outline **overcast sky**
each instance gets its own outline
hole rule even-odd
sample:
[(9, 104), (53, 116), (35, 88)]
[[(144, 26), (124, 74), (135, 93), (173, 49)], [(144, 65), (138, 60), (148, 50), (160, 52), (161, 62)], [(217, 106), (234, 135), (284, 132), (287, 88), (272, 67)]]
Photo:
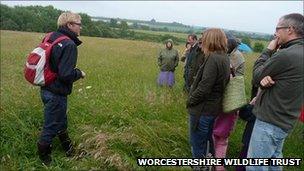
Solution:
[(5, 4), (9, 6), (22, 5), (22, 6), (35, 5), (40, 5), (44, 6), (51, 5), (60, 10), (68, 10), (74, 12), (80, 12), (85, 13), (91, 16), (98, 16), (130, 19), (151, 20), (153, 17), (156, 21), (167, 22), (177, 22), (192, 26), (217, 27), (228, 29), (243, 31), (248, 31), (266, 33), (272, 34), (279, 18), (283, 15), (294, 12), (303, 14), (303, 1), (212, 1), (147, 1), (67, 1), (1, 1), (1, 4)]

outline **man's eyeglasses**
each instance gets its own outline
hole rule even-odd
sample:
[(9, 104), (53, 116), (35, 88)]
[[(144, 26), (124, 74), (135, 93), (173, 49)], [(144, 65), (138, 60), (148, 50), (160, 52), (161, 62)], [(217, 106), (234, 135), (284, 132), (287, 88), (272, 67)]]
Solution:
[(290, 27), (288, 26), (280, 26), (282, 27), (277, 27), (275, 28), (276, 30), (277, 31), (281, 29), (285, 29)]
[(71, 24), (75, 24), (81, 27), (83, 25), (81, 23), (71, 22)]

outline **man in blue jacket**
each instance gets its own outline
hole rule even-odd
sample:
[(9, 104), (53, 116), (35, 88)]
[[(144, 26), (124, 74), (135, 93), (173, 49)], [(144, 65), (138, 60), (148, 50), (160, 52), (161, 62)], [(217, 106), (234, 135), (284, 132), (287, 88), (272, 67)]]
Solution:
[[(277, 25), (275, 35), (275, 39), (270, 42), (267, 48), (257, 60), (254, 65), (253, 81), (255, 85), (259, 84), (262, 90), (255, 103), (253, 111), (256, 117), (255, 123), (251, 137), (247, 157), (250, 158), (283, 158), (282, 151), (284, 140), (291, 131), (299, 117), (301, 105), (303, 104), (303, 89), (304, 69), (303, 65), (304, 33), (304, 18), (302, 14), (293, 13), (281, 17)], [(247, 166), (246, 170), (250, 171), (261, 170), (282, 170), (282, 167), (276, 166)]]
[(62, 35), (69, 37), (70, 38), (62, 41), (56, 45), (54, 45), (51, 52), (50, 63), (51, 70), (58, 74), (55, 81), (49, 85), (41, 87), (41, 96), (44, 106), (44, 123), (40, 138), (37, 144), (39, 157), (45, 165), (49, 165), (51, 162), (51, 146), (53, 138), (58, 135), (61, 142), (62, 146), (65, 151), (67, 156), (71, 155), (73, 151), (72, 143), (68, 135), (67, 128), (67, 97), (72, 91), (73, 82), (85, 77), (85, 73), (82, 71), (76, 68), (77, 58), (78, 53), (77, 48), (82, 42), (77, 38), (80, 34), (81, 28), (81, 16), (71, 12), (64, 12), (59, 16), (57, 26), (58, 24), (58, 30), (51, 35), (50, 40), (52, 42)]

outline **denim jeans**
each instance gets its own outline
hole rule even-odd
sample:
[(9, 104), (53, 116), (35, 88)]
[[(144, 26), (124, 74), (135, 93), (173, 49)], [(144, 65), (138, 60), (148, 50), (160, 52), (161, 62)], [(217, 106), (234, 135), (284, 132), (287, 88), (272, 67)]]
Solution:
[[(249, 146), (247, 157), (250, 158), (281, 158), (283, 157), (282, 152), (282, 150), (285, 138), (287, 137), (288, 133), (276, 126), (269, 123), (264, 122), (258, 119), (256, 119), (250, 141)], [(247, 166), (246, 169), (248, 171), (257, 171), (255, 170), (264, 171), (268, 170), (273, 171), (281, 171), (283, 167), (275, 166)]]
[(45, 142), (43, 143), (51, 144), (52, 143), (52, 139), (56, 136), (59, 131), (66, 130), (67, 128), (67, 113), (66, 115), (67, 107), (67, 96), (63, 96), (55, 94), (49, 91), (41, 89), (41, 95), (42, 101), (44, 105), (44, 123), (42, 132), (40, 138), (40, 142)]
[[(195, 115), (190, 114), (189, 122), (190, 126), (189, 125), (190, 131), (190, 141), (192, 156), (195, 158), (205, 158), (208, 153), (214, 154), (212, 136), (213, 124), (216, 117), (210, 115), (202, 114), (199, 119), (198, 125), (196, 127), (196, 119)], [(209, 149), (209, 151), (207, 151), (207, 150), (207, 145)]]

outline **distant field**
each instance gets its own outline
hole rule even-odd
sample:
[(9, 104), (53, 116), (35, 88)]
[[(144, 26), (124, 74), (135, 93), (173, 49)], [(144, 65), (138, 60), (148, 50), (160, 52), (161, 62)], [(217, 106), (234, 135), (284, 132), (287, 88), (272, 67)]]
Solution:
[(178, 38), (182, 38), (185, 39), (186, 42), (188, 34), (184, 33), (169, 32), (153, 31), (146, 30), (132, 29), (133, 31), (137, 32), (146, 33), (158, 35), (163, 35), (168, 34), (174, 36)]
[[(78, 67), (85, 71), (87, 75), (85, 79), (77, 81), (73, 88), (73, 94), (69, 97), (68, 106), (69, 130), (72, 138), (76, 143), (77, 155), (70, 159), (66, 158), (59, 145), (59, 141), (55, 138), (52, 155), (53, 163), (49, 170), (179, 170), (191, 170), (187, 167), (138, 167), (135, 158), (142, 157), (172, 157), (176, 158), (191, 157), (190, 148), (188, 140), (188, 116), (185, 106), (186, 96), (183, 92), (183, 63), (180, 63), (176, 71), (176, 84), (173, 89), (161, 88), (157, 87), (156, 80), (158, 72), (157, 61), (157, 53), (163, 46), (162, 44), (140, 41), (131, 41), (127, 40), (81, 37), (83, 43), (79, 48)], [(0, 170), (38, 170), (45, 169), (40, 163), (36, 153), (36, 145), (43, 121), (43, 110), (38, 87), (34, 87), (28, 84), (23, 77), (23, 68), (27, 54), (41, 41), (43, 34), (23, 32), (1, 31), (1, 109), (0, 125), (1, 133), (0, 142), (1, 146), (0, 153)], [(298, 122), (295, 129), (286, 141), (283, 152), (285, 157), (304, 158), (303, 144), (303, 126)], [(237, 157), (241, 147), (241, 138), (245, 123), (239, 120), (234, 133), (231, 135), (228, 153), (229, 158)], [(246, 60), (246, 93), (249, 98), (252, 64), (258, 56), (257, 52), (245, 56)], [(304, 170), (304, 166), (285, 168), (287, 170)], [(181, 45), (176, 47), (180, 52), (185, 48)], [(232, 166), (229, 170), (233, 170)]]
[[(158, 35), (163, 35), (167, 34), (177, 37), (177, 38), (181, 38), (185, 40), (186, 42), (188, 34), (184, 33), (168, 32), (154, 31), (144, 30), (132, 29), (133, 31), (138, 32), (151, 34)], [(250, 39), (251, 41), (251, 45), (253, 48), (254, 44), (254, 43), (259, 42), (264, 44), (265, 48), (267, 47), (268, 43), (267, 41), (259, 40)], [(200, 35), (198, 35), (198, 38), (202, 36)]]

